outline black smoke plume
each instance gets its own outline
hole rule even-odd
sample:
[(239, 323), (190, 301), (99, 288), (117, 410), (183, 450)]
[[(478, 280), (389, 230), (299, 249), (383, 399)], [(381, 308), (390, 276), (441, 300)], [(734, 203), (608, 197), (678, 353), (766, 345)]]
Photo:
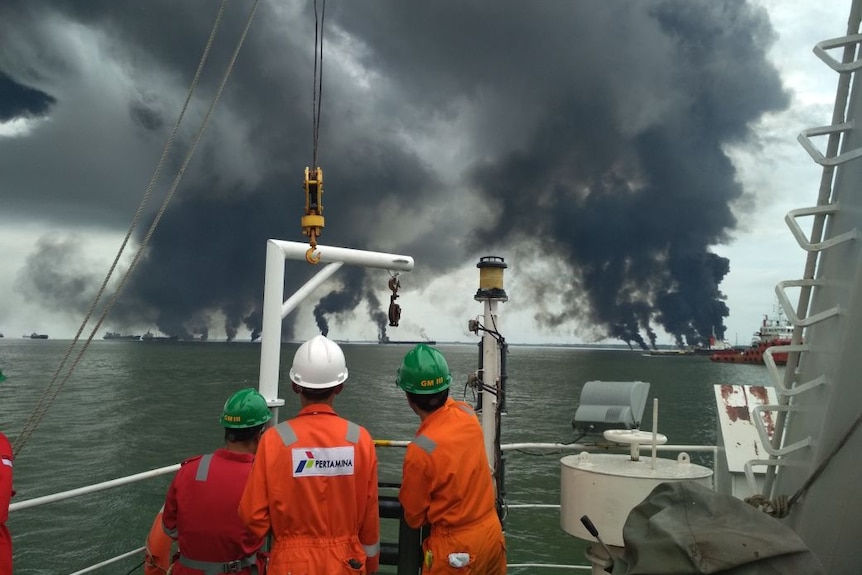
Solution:
[(369, 289), (366, 293), (366, 299), (368, 303), (369, 315), (377, 327), (378, 335), (377, 333), (378, 342), (384, 343), (389, 340), (387, 333), (388, 315), (382, 310), (380, 301), (376, 294), (373, 290)]
[(362, 268), (347, 267), (340, 270), (340, 278), (344, 283), (343, 287), (330, 292), (323, 296), (314, 308), (313, 313), (321, 334), (327, 336), (329, 332), (329, 323), (326, 315), (340, 315), (352, 313), (360, 303), (363, 293), (361, 286), (364, 275)]
[[(775, 36), (764, 9), (738, 0), (665, 0), (578, 2), (354, 0), (328, 6), (320, 157), (326, 174), (327, 223), (321, 243), (412, 254), (416, 259), (418, 280), (446, 273), (488, 253), (528, 252), (553, 257), (572, 280), (560, 293), (561, 307), (536, 316), (545, 325), (588, 331), (644, 347), (655, 344), (655, 328), (662, 327), (681, 342), (703, 341), (713, 330), (722, 338), (728, 309), (719, 287), (731, 264), (710, 249), (727, 240), (737, 224), (730, 207), (743, 193), (725, 147), (752, 141), (751, 127), (765, 113), (782, 109), (789, 101), (767, 53)], [(16, 85), (32, 86), (46, 96), (0, 93), (0, 108), (6, 116), (26, 110), (56, 120), (23, 137), (0, 139), (0, 193), (10, 214), (124, 231), (205, 45), (217, 7), (203, 0), (149, 0), (145, 6), (106, 0), (5, 0), (0, 10), (1, 72)], [(301, 173), (311, 160), (311, 109), (314, 17), (310, 1), (295, 11), (264, 1), (212, 124), (118, 309), (116, 317), (134, 323), (155, 322), (164, 333), (181, 334), (222, 319), (229, 339), (242, 329), (259, 334), (265, 239), (300, 239)], [(191, 122), (200, 119), (243, 26), (249, 5), (231, 2), (190, 111)], [(149, 157), (115, 145), (117, 156), (91, 157), (91, 146), (80, 145), (77, 118), (100, 119), (118, 109), (127, 112), (111, 119), (122, 139), (154, 150)], [(321, 332), (328, 332), (328, 318), (348, 314), (368, 298), (361, 272), (321, 299), (314, 313)], [(44, 22), (65, 22), (93, 32), (103, 59), (89, 76), (69, 44)], [(175, 171), (190, 143), (191, 127), (183, 129), (165, 171)], [(153, 215), (171, 177), (164, 175), (147, 213)], [(37, 178), (20, 167), (38, 165), (58, 179)], [(128, 70), (124, 83), (106, 74), (112, 70)], [(89, 98), (75, 98), (73, 89), (91, 87)], [(289, 274), (287, 290), (304, 280)], [(282, 332), (289, 338), (295, 327), (287, 321)], [(92, 165), (122, 168), (82, 170)]]

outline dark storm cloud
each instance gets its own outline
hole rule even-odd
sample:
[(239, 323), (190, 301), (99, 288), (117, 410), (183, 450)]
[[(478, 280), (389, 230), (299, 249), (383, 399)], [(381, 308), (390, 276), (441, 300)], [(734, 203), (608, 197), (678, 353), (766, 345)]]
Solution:
[(44, 116), (55, 102), (54, 98), (48, 94), (18, 83), (0, 70), (0, 122), (5, 122), (13, 119)]
[[(588, 325), (609, 336), (642, 345), (654, 342), (656, 325), (689, 342), (722, 330), (728, 312), (718, 286), (729, 270), (727, 260), (710, 252), (736, 225), (729, 205), (743, 193), (722, 146), (746, 141), (753, 120), (788, 103), (777, 74), (765, 58), (774, 35), (764, 13), (738, 1), (477, 2), (329, 1), (327, 14), (321, 161), (326, 171), (327, 224), (322, 242), (414, 254), (418, 273), (445, 272), (492, 248), (504, 252), (528, 245), (564, 261), (573, 280), (560, 299), (571, 303), (539, 317), (550, 326)], [(132, 281), (118, 314), (156, 318), (160, 329), (172, 334), (196, 329), (222, 314), (229, 336), (242, 327), (259, 330), (264, 238), (298, 239), (301, 174), (311, 157), (312, 2), (263, 3), (212, 128)], [(193, 74), (215, 14), (215, 4), (200, 1), (139, 3), (20, 1), (7, 3), (7, 26), (30, 26), (32, 34), (14, 36), (14, 55), (62, 48), (39, 24), (50, 16), (77, 23), (100, 34), (106, 57), (115, 53), (137, 88), (120, 107), (143, 133), (132, 136), (157, 146), (174, 120), (161, 86), (186, 84)], [(222, 30), (199, 88), (199, 106), (212, 95), (251, 3), (230, 1)], [(109, 181), (78, 189), (76, 203), (93, 208), (95, 222), (124, 228), (129, 211)], [(367, 294), (367, 272), (353, 271), (349, 281), (320, 302), (318, 323), (369, 302), (372, 316), (379, 307)], [(0, 70), (21, 75), (40, 63), (0, 58)], [(487, 200), (494, 218), (475, 212), (476, 198)], [(170, 163), (175, 168), (189, 140), (185, 132)], [(0, 142), (0, 158), (18, 149), (22, 142)], [(51, 68), (43, 63), (41, 85), (51, 85)], [(46, 184), (34, 199), (62, 193)], [(19, 198), (14, 208), (26, 214), (28, 200)], [(135, 158), (151, 171), (155, 158)], [(477, 218), (487, 225), (472, 230)], [(301, 279), (288, 277), (288, 288)]]

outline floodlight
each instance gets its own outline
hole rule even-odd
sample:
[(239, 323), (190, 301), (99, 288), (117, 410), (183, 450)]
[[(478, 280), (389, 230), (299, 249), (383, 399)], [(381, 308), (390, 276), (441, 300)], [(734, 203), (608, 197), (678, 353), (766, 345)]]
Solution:
[(585, 383), (581, 392), (580, 401), (572, 422), (573, 429), (584, 434), (599, 434), (608, 429), (628, 429), (639, 428), (646, 402), (650, 384), (646, 382), (638, 381), (619, 382), (615, 381), (590, 381)]

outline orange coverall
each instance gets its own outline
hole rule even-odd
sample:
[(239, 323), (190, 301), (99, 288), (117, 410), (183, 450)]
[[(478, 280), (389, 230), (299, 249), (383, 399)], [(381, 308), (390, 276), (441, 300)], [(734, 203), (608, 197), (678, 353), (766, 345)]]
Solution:
[(379, 564), (379, 519), (376, 451), (370, 435), (363, 427), (339, 417), (329, 405), (313, 404), (302, 409), (298, 416), (267, 430), (261, 439), (253, 467), (240, 502), (239, 514), (252, 534), (262, 536), (271, 529), (274, 538), (267, 575), (339, 575), (375, 573)]
[(13, 452), (12, 447), (6, 436), (0, 431), (0, 574), (12, 574), (12, 542), (10, 534), (5, 524), (8, 518), (8, 512), (11, 498), (14, 494), (13, 486)]
[(469, 567), (462, 570), (473, 575), (497, 575), (506, 573), (506, 556), (504, 535), (495, 509), (495, 490), (484, 446), (482, 429), (473, 410), (467, 404), (450, 399), (422, 422), (413, 441), (409, 444), (404, 458), (402, 484), (399, 495), (406, 521), (414, 529), (430, 523), (431, 533), (423, 543), (425, 553), (422, 574), (427, 575), (463, 572), (450, 566), (450, 554), (459, 554), (452, 559), (456, 562), (469, 556)]

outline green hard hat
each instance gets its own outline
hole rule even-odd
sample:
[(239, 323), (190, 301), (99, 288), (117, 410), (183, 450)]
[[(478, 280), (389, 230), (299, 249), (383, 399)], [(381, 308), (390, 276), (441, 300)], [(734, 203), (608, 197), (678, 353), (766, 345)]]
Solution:
[(416, 394), (431, 394), (443, 391), (449, 388), (452, 379), (446, 359), (438, 350), (425, 344), (418, 344), (405, 355), (396, 378), (396, 384), (404, 391)]
[(256, 389), (250, 387), (238, 391), (231, 395), (225, 403), (220, 420), (222, 427), (237, 429), (255, 427), (263, 424), (270, 420), (272, 416), (265, 399)]

